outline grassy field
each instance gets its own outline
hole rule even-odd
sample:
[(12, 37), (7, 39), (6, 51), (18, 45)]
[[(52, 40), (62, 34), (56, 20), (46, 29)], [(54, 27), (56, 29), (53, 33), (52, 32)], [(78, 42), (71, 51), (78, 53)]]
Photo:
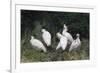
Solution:
[(52, 51), (49, 51), (46, 53), (39, 51), (36, 50), (32, 48), (28, 40), (26, 43), (23, 39), (21, 42), (21, 61), (22, 63), (35, 62), (42, 62), (57, 61), (64, 61), (79, 60), (85, 60), (89, 59), (89, 40), (83, 39), (82, 42), (81, 49), (77, 51), (74, 51), (70, 52), (64, 51), (62, 52), (61, 50), (55, 51), (56, 50)]

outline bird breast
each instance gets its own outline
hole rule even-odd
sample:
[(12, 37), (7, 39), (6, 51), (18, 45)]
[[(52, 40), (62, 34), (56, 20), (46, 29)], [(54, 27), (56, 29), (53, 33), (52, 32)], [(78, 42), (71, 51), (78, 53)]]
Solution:
[(75, 40), (74, 40), (73, 44), (72, 44), (74, 48), (78, 48), (80, 45), (80, 39), (78, 38)]
[(67, 38), (65, 37), (61, 37), (60, 42), (61, 45), (65, 45), (66, 47), (67, 43)]

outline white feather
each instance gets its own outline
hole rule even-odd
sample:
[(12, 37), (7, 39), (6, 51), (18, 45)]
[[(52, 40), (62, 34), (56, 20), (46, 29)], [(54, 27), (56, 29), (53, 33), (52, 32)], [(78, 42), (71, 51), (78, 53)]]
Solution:
[(67, 32), (68, 30), (67, 26), (64, 25), (64, 28), (62, 33), (68, 40), (68, 44), (71, 44), (73, 42), (73, 38), (71, 34)]
[(59, 42), (56, 48), (57, 51), (61, 46)]
[(68, 40), (67, 39), (67, 38), (59, 33), (57, 33), (57, 37), (59, 37), (60, 41), (57, 46), (56, 49), (57, 51), (57, 49), (62, 48), (64, 51), (66, 49)]
[(45, 47), (40, 40), (36, 39), (32, 36), (31, 35), (31, 39), (30, 42), (33, 47), (36, 47), (36, 50), (44, 50), (42, 51), (46, 52), (46, 48)]
[(79, 36), (79, 34), (77, 34), (77, 36), (76, 40), (73, 41), (70, 47), (69, 52), (73, 50), (75, 50), (80, 49), (81, 43)]
[(47, 46), (50, 46), (51, 44), (51, 34), (47, 31), (44, 29), (42, 29), (43, 35), (42, 33), (42, 37)]
[(65, 31), (68, 31), (68, 26), (67, 28), (66, 24), (64, 24), (63, 28), (67, 30)]

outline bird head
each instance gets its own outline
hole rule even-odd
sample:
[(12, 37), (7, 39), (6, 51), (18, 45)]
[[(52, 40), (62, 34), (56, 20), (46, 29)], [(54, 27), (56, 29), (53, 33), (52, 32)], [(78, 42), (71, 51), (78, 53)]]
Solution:
[(34, 36), (31, 36), (31, 39), (34, 39)]
[(78, 37), (80, 37), (80, 34), (78, 33), (75, 35)]
[(56, 34), (58, 38), (59, 40), (62, 36), (59, 32)]
[(40, 31), (43, 32), (47, 30), (43, 29)]

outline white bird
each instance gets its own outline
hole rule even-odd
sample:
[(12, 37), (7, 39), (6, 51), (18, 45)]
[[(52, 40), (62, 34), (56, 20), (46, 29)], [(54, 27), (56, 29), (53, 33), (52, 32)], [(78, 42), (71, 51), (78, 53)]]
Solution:
[(51, 35), (47, 30), (43, 29), (42, 30), (42, 37), (47, 46), (50, 46), (51, 44)]
[(36, 47), (36, 50), (43, 50), (45, 53), (47, 51), (45, 47), (40, 40), (36, 39), (32, 36), (31, 35), (31, 39), (30, 42), (33, 47)]
[(68, 26), (67, 28), (66, 24), (64, 24), (63, 28), (66, 29), (66, 33), (68, 30)]
[(64, 28), (62, 32), (62, 33), (68, 40), (68, 44), (71, 44), (73, 42), (73, 38), (72, 35), (68, 32), (68, 28), (64, 23)]
[(67, 46), (67, 42), (68, 42), (66, 37), (62, 35), (59, 33), (57, 33), (57, 37), (61, 40), (60, 41), (57, 46), (56, 49), (57, 50), (60, 48), (62, 48), (62, 50), (65, 50)]
[(73, 41), (69, 49), (69, 52), (73, 51), (71, 50), (76, 50), (80, 49), (81, 43), (80, 39), (80, 35), (78, 34), (76, 34), (76, 38), (77, 36), (76, 40)]

